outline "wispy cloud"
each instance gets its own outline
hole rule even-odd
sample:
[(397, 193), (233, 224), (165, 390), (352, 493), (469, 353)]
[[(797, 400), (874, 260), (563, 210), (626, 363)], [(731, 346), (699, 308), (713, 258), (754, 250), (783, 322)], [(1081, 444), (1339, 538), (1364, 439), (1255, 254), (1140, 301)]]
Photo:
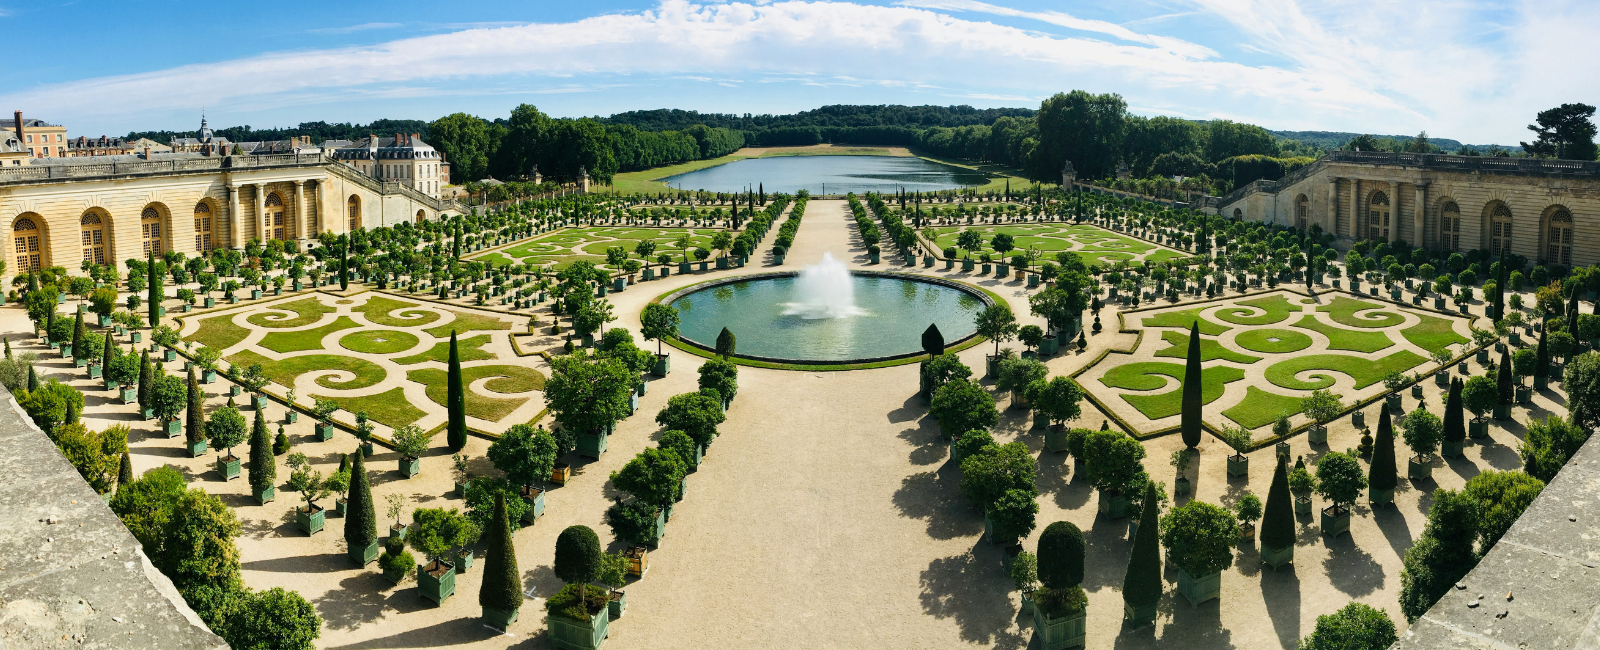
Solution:
[(973, 12), (1029, 19), (1081, 31), (1110, 36), (1120, 40), (1153, 46), (1194, 58), (1207, 58), (1217, 55), (1213, 50), (1180, 39), (1134, 32), (1125, 26), (1103, 21), (1078, 18), (1064, 12), (1052, 11), (1026, 11), (973, 0), (900, 0), (899, 5), (939, 10)]
[(398, 28), (403, 26), (403, 23), (376, 22), (370, 22), (362, 24), (342, 27), (324, 28), (319, 28), (307, 30), (308, 33), (323, 35), (345, 34), (366, 31)]

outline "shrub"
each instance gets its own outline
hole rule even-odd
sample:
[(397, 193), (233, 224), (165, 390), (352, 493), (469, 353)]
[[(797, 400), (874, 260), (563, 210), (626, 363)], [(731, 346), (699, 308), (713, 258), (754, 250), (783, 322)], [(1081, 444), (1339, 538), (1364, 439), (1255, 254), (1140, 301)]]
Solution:
[(1385, 611), (1357, 602), (1352, 602), (1333, 614), (1318, 616), (1313, 632), (1299, 642), (1299, 650), (1385, 650), (1398, 640), (1394, 624)]
[(1338, 506), (1342, 506), (1354, 503), (1367, 486), (1366, 478), (1362, 474), (1358, 461), (1342, 452), (1331, 452), (1324, 455), (1317, 464), (1315, 489), (1317, 493)]
[(482, 529), (454, 508), (420, 508), (413, 511), (414, 522), (406, 538), (407, 543), (433, 561), (445, 561), (447, 553), (455, 547), (468, 545), (474, 542), (481, 533)]
[(1233, 548), (1240, 538), (1239, 526), (1233, 514), (1218, 506), (1196, 500), (1175, 508), (1160, 520), (1161, 540), (1172, 560), (1192, 577), (1200, 577), (1219, 572), (1231, 564)]
[(971, 377), (973, 371), (961, 362), (960, 358), (955, 353), (944, 353), (931, 357), (922, 369), (930, 396), (947, 383), (956, 379), (967, 379)]
[(1144, 446), (1138, 441), (1118, 431), (1101, 430), (1089, 433), (1084, 444), (1085, 471), (1092, 485), (1097, 489), (1104, 491), (1124, 492), (1131, 486), (1136, 476), (1143, 472), (1142, 460), (1145, 456)]
[(696, 462), (695, 453), (698, 447), (697, 443), (684, 432), (677, 430), (668, 430), (662, 434), (658, 443), (659, 449), (675, 454), (688, 471), (696, 468)]
[(1295, 526), (1292, 509), (1286, 457), (1278, 456), (1276, 465), (1265, 506), (1260, 535), (1261, 544), (1277, 550), (1291, 546), (1295, 543)]
[(1551, 481), (1564, 465), (1589, 437), (1588, 433), (1572, 421), (1558, 416), (1549, 416), (1544, 421), (1534, 420), (1529, 423), (1525, 437), (1519, 446), (1518, 452), (1524, 463), (1524, 471), (1544, 482)]
[(1075, 419), (1081, 415), (1081, 402), (1084, 394), (1075, 381), (1066, 377), (1059, 376), (1051, 379), (1047, 382), (1036, 382), (1030, 385), (1030, 392), (1026, 395), (1035, 411), (1045, 414), (1053, 425), (1059, 425), (1066, 421)]
[(646, 448), (625, 464), (623, 468), (611, 474), (609, 478), (615, 487), (647, 503), (663, 507), (671, 504), (677, 496), (681, 480), (685, 473), (685, 466), (676, 454), (656, 449)]
[(1546, 484), (1525, 472), (1488, 470), (1469, 479), (1462, 491), (1479, 503), (1479, 555), (1485, 554), (1509, 529), (1539, 494)]
[(1024, 490), (1036, 495), (1035, 478), (1035, 461), (1028, 447), (1019, 441), (1000, 446), (987, 446), (963, 460), (961, 464), (962, 476), (961, 489), (974, 505), (985, 511), (1010, 490)]
[(1421, 536), (1404, 554), (1401, 576), (1402, 590), (1399, 597), (1402, 613), (1413, 623), (1475, 565), (1474, 542), (1478, 536), (1479, 502), (1463, 493), (1439, 488), (1433, 495), (1434, 500), (1428, 514), (1428, 522)]
[(963, 378), (957, 378), (945, 384), (935, 393), (931, 402), (930, 413), (939, 420), (941, 433), (948, 437), (956, 433), (977, 429), (987, 429), (997, 422), (998, 414), (993, 397), (981, 387)]
[(591, 617), (608, 607), (610, 597), (604, 590), (587, 590), (583, 583), (569, 583), (546, 601), (546, 609), (549, 614), (587, 623)]
[(1413, 452), (1419, 460), (1425, 459), (1438, 450), (1443, 434), (1443, 426), (1440, 418), (1425, 409), (1419, 408), (1406, 416), (1402, 422), (1403, 430), (1402, 437), (1405, 443)]
[(625, 503), (618, 499), (604, 513), (604, 520), (612, 530), (614, 538), (642, 542), (654, 537), (656, 520), (661, 511), (658, 506), (636, 499)]
[(495, 494), (495, 503), (491, 518), (483, 571), (484, 577), (480, 587), (479, 602), (482, 607), (505, 612), (514, 611), (522, 605), (524, 599), (507, 510), (506, 497), (503, 493)]
[(954, 458), (959, 462), (979, 452), (986, 447), (997, 445), (992, 437), (986, 430), (979, 429), (965, 432), (955, 442), (953, 446)]
[(717, 426), (725, 421), (726, 417), (722, 409), (721, 401), (702, 393), (684, 393), (669, 398), (668, 404), (657, 415), (655, 421), (667, 429), (682, 431), (701, 446), (709, 446), (717, 433)]
[(1083, 581), (1086, 540), (1081, 530), (1071, 522), (1059, 521), (1048, 525), (1041, 535), (1038, 546), (1039, 579), (1044, 586), (1053, 589), (1064, 589), (1078, 585)]
[(531, 486), (541, 484), (550, 477), (558, 454), (556, 439), (550, 433), (542, 428), (536, 429), (527, 424), (517, 424), (509, 428), (500, 437), (490, 444), (486, 454), (495, 468), (500, 470), (514, 484), (520, 486)]
[(466, 515), (480, 530), (487, 530), (492, 527), (496, 499), (503, 495), (508, 520), (513, 528), (519, 526), (527, 511), (532, 508), (532, 504), (522, 498), (518, 491), (518, 487), (503, 477), (478, 477), (466, 482), (464, 500), (466, 508)]
[(990, 520), (992, 533), (995, 540), (1002, 545), (1009, 546), (1031, 533), (1036, 526), (1036, 516), (1040, 508), (1035, 500), (1036, 490), (1031, 486), (1027, 489), (1010, 489), (989, 505), (986, 514)]

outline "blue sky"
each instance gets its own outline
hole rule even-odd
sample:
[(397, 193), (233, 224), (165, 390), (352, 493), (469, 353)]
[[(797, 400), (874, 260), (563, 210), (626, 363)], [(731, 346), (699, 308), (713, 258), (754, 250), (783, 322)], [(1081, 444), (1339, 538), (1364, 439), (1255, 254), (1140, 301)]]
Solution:
[(1034, 107), (1052, 93), (1078, 88), (1122, 94), (1135, 114), (1245, 120), (1275, 129), (1429, 134), (1476, 143), (1517, 143), (1537, 111), (1565, 102), (1600, 103), (1600, 66), (1589, 45), (1600, 22), (1600, 3), (1557, 0), (1310, 1), (1306, 0), (1124, 0), (1120, 1), (952, 0), (717, 2), (660, 1), (516, 2), (490, 0), (224, 3), (181, 0), (0, 0), (0, 26), (18, 46), (0, 73), (3, 108), (68, 125), (71, 135), (121, 134), (133, 129), (190, 129), (203, 106), (214, 125), (282, 126), (313, 120), (362, 122), (379, 117), (432, 119), (457, 110), (497, 118), (524, 101), (557, 116), (603, 115), (624, 110), (667, 107), (721, 112), (784, 113), (835, 103), (957, 104)]

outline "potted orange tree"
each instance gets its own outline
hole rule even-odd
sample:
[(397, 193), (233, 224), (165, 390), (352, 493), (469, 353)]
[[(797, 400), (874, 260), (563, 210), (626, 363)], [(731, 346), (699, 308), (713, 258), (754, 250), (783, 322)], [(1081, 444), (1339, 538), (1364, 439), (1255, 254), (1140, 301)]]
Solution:
[(1175, 508), (1160, 519), (1161, 540), (1178, 571), (1178, 591), (1194, 606), (1211, 599), (1220, 597), (1220, 571), (1232, 563), (1232, 552), (1241, 535), (1237, 521), (1231, 512), (1218, 506), (1196, 500)]
[(1358, 461), (1342, 452), (1329, 452), (1318, 461), (1316, 473), (1316, 492), (1332, 504), (1321, 512), (1322, 533), (1334, 536), (1349, 531), (1351, 512), (1347, 505), (1355, 503), (1367, 485), (1366, 477), (1362, 473)]
[(296, 509), (296, 525), (309, 536), (323, 530), (325, 522), (324, 508), (316, 505), (315, 500), (329, 496), (331, 492), (326, 479), (321, 472), (313, 469), (304, 453), (297, 452), (290, 455), (287, 462), (292, 471), (287, 486), (299, 492), (305, 501), (305, 505)]
[(455, 590), (456, 565), (446, 561), (452, 549), (469, 545), (478, 537), (480, 530), (477, 525), (454, 508), (421, 508), (413, 512), (414, 525), (406, 540), (412, 549), (421, 552), (429, 562), (416, 568), (416, 578), (421, 596), (441, 605)]
[(212, 447), (225, 452), (217, 461), (217, 471), (224, 481), (232, 480), (240, 476), (241, 460), (231, 452), (231, 448), (245, 441), (247, 426), (243, 417), (237, 410), (231, 407), (223, 407), (212, 413), (206, 424), (206, 433)]
[(566, 528), (557, 539), (553, 571), (566, 585), (546, 601), (548, 635), (553, 647), (564, 649), (589, 650), (600, 648), (608, 635), (610, 597), (605, 591), (588, 589), (588, 583), (598, 578), (602, 552), (598, 537), (593, 530), (585, 526), (577, 525)]
[(1038, 577), (1042, 586), (1032, 593), (1034, 628), (1045, 650), (1054, 650), (1084, 645), (1086, 636), (1086, 617), (1087, 599), (1080, 585), (1084, 575), (1084, 559), (1086, 542), (1082, 531), (1069, 522), (1059, 521), (1048, 525), (1041, 535), (1037, 549), (1036, 563)]

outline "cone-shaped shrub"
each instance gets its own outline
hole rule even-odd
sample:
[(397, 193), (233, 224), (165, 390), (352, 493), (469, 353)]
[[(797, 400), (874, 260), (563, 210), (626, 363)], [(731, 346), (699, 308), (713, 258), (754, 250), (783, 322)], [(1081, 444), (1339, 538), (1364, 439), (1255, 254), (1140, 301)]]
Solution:
[(725, 358), (736, 353), (736, 336), (729, 330), (725, 326), (717, 336), (715, 350), (718, 355)]
[(922, 346), (925, 352), (932, 358), (944, 354), (945, 346), (945, 340), (940, 331), (935, 324), (931, 324), (922, 334)]
[(1070, 522), (1059, 521), (1048, 525), (1041, 535), (1037, 550), (1038, 572), (1041, 583), (1047, 588), (1054, 590), (1066, 589), (1079, 585), (1084, 577), (1085, 538), (1081, 530)]
[(84, 323), (84, 312), (79, 310), (76, 314), (72, 338), (73, 356), (78, 357), (86, 356), (81, 348), (86, 331)]
[(458, 452), (465, 446), (467, 439), (466, 420), (462, 374), (458, 352), (456, 331), (452, 330), (450, 341), (447, 375), (447, 397), (448, 419), (447, 444), (453, 452)]
[(272, 448), (272, 439), (261, 411), (256, 410), (250, 443), (249, 481), (253, 489), (259, 492), (275, 485), (275, 459)]
[(1286, 456), (1278, 456), (1274, 475), (1270, 485), (1260, 531), (1261, 544), (1272, 549), (1282, 549), (1294, 545), (1296, 537), (1293, 515), (1292, 496), (1289, 490), (1287, 477), (1288, 471)]
[(1497, 389), (1500, 406), (1508, 406), (1514, 403), (1514, 388), (1509, 347), (1502, 351), (1498, 365)]
[(151, 408), (151, 398), (154, 375), (149, 359), (148, 349), (141, 352), (141, 361), (139, 375), (139, 382), (137, 390), (137, 399), (141, 412), (145, 409)]
[(479, 601), (482, 607), (502, 612), (510, 612), (519, 608), (524, 599), (512, 534), (507, 518), (504, 491), (497, 491), (491, 526), (486, 543), (484, 578), (480, 588)]
[[(1159, 530), (1157, 525), (1141, 525), (1138, 531), (1125, 575), (1123, 586), (1124, 601), (1129, 606), (1137, 608), (1155, 606), (1162, 596), (1163, 584), (1161, 573), (1162, 563), (1159, 544)], [(1147, 482), (1140, 522), (1158, 522), (1159, 516), (1153, 482)]]
[(1381, 412), (1372, 460), (1369, 470), (1368, 484), (1371, 490), (1393, 490), (1398, 482), (1395, 460), (1394, 437), (1389, 408), (1382, 408)]
[[(103, 369), (110, 367), (109, 363), (120, 349), (115, 346), (115, 337), (109, 334), (104, 337), (104, 347), (101, 354), (100, 363)], [(6, 345), (7, 353), (7, 358), (10, 358), (9, 349), (9, 343), (7, 340)]]
[(1459, 443), (1465, 439), (1466, 435), (1463, 403), (1461, 394), (1462, 382), (1458, 379), (1452, 378), (1445, 408), (1443, 423), (1443, 440), (1448, 442)]
[(164, 275), (158, 273), (153, 251), (147, 254), (147, 319), (150, 327), (155, 328), (159, 323), (159, 308), (164, 299), (163, 283)]
[(1202, 381), (1201, 366), (1200, 334), (1196, 320), (1191, 328), (1185, 373), (1182, 391), (1181, 437), (1184, 443), (1190, 449), (1196, 448), (1201, 442)]
[(205, 421), (202, 392), (196, 380), (193, 367), (187, 373), (188, 403), (186, 415), (187, 422), (186, 439), (190, 444), (197, 443), (205, 439)]
[(354, 460), (351, 469), (351, 475), (344, 534), (349, 549), (366, 549), (376, 542), (378, 537), (376, 522), (375, 505), (372, 498), (369, 479), (364, 466), (364, 455), (360, 453), (353, 453)]
[(27, 388), (29, 392), (37, 391), (39, 388), (39, 384), (34, 366), (29, 363), (28, 368)]
[(1536, 361), (1534, 373), (1535, 378), (1541, 380), (1548, 380), (1550, 372), (1550, 356), (1547, 348), (1546, 337), (1548, 328), (1541, 328), (1540, 337), (1536, 353)]
[(121, 455), (118, 478), (118, 487), (133, 482), (133, 472), (131, 462), (131, 458), (128, 451), (124, 450)]

